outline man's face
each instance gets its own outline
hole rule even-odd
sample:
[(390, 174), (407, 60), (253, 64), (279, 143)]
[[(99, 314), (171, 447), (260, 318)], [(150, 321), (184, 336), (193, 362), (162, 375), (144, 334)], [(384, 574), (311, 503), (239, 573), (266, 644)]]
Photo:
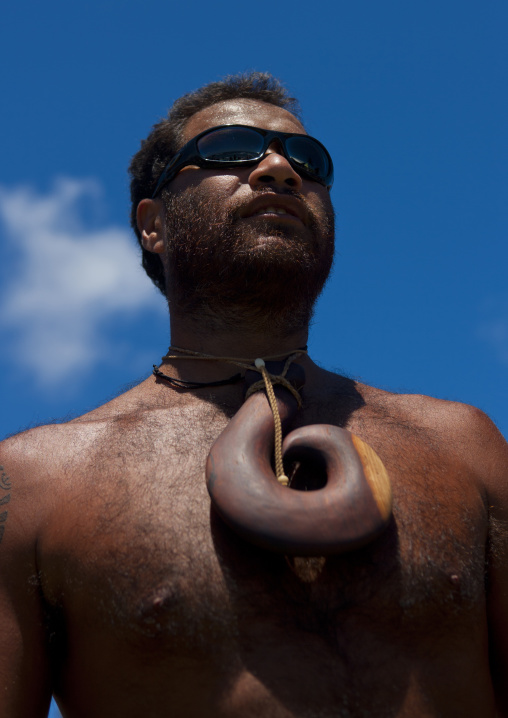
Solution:
[[(259, 310), (264, 299), (273, 304), (275, 300), (274, 288), (283, 286), (287, 304), (293, 304), (294, 297), (288, 300), (288, 290), (296, 293), (306, 306), (313, 304), (329, 274), (333, 253), (333, 213), (327, 189), (319, 183), (300, 177), (282, 154), (278, 142), (273, 142), (266, 154), (255, 166), (218, 169), (204, 169), (191, 165), (184, 167), (167, 186), (166, 236), (170, 286), (189, 299), (193, 293), (197, 303), (212, 291), (215, 299), (219, 292), (222, 302), (256, 302)], [(302, 124), (287, 111), (266, 103), (242, 99), (218, 103), (195, 114), (185, 126), (183, 144), (205, 130), (219, 125), (232, 124), (250, 125), (264, 129), (305, 134)]]

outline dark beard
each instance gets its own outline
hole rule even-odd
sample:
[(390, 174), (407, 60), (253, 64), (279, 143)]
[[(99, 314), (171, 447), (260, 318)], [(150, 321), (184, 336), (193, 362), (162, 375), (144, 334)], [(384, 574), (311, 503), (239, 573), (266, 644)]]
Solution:
[[(237, 209), (228, 211), (226, 198), (216, 196), (204, 198), (198, 188), (191, 188), (177, 195), (169, 194), (165, 197), (168, 270), (168, 297), (171, 307), (191, 319), (206, 317), (209, 328), (248, 326), (254, 331), (275, 330), (283, 337), (308, 326), (316, 300), (323, 288), (330, 273), (334, 252), (333, 213), (331, 202), (326, 218), (317, 218), (307, 205), (309, 225), (298, 230), (282, 222), (278, 225), (272, 220), (239, 223)], [(303, 196), (291, 191), (293, 195), (305, 202)]]

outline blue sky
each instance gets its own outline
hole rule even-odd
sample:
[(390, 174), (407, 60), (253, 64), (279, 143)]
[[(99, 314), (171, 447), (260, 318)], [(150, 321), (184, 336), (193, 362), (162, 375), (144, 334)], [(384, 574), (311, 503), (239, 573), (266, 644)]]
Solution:
[(336, 179), (332, 194), (337, 212), (337, 258), (333, 276), (319, 304), (311, 336), (310, 353), (320, 363), (391, 391), (417, 392), (474, 404), (485, 410), (508, 436), (508, 300), (507, 271), (508, 61), (506, 51), (508, 6), (505, 0), (470, 1), (328, 0), (318, 3), (268, 4), (94, 0), (82, 3), (19, 1), (4, 8), (0, 44), (4, 104), (0, 174), (0, 377), (2, 396), (0, 437), (38, 423), (81, 414), (146, 376), (169, 342), (164, 302), (139, 268), (136, 247), (128, 225), (128, 161), (151, 126), (180, 94), (229, 73), (251, 69), (272, 71), (301, 101), (306, 128), (325, 143), (334, 158)]

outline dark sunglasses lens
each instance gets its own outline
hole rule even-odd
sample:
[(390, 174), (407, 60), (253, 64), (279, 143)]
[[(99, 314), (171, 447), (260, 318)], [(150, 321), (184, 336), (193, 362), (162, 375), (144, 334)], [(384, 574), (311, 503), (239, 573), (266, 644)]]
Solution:
[(309, 138), (303, 136), (301, 137), (290, 137), (286, 142), (286, 150), (291, 160), (297, 168), (299, 167), (308, 174), (324, 179), (327, 177), (330, 171), (330, 164), (325, 151), (318, 143)]
[(263, 145), (263, 137), (255, 131), (247, 128), (228, 128), (226, 127), (212, 131), (199, 139), (197, 143), (197, 148), (200, 155), (204, 159), (227, 163), (232, 162), (255, 159), (262, 153)]

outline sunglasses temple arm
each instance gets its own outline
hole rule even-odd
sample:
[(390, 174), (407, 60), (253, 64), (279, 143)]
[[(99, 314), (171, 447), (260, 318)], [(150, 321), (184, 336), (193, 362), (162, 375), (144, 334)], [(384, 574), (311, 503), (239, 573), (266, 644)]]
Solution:
[(175, 165), (178, 161), (181, 155), (180, 151), (166, 166), (160, 176), (153, 193), (150, 199), (154, 199), (160, 190), (163, 186), (165, 184), (173, 178), (173, 169)]

